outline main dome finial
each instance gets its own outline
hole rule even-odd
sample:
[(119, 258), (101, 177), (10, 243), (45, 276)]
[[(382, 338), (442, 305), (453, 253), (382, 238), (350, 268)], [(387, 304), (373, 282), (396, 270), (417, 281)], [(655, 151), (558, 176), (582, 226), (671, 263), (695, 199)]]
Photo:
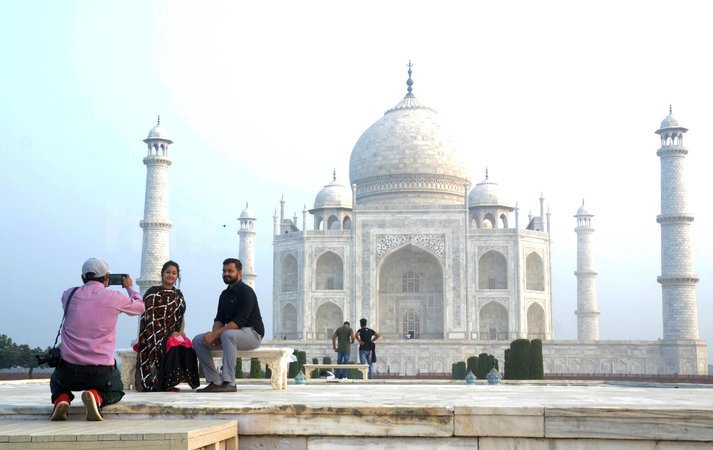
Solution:
[(160, 126), (160, 113), (157, 117), (157, 126)]
[(412, 64), (411, 60), (409, 60), (408, 67), (408, 79), (406, 83), (407, 85), (407, 96), (409, 96), (413, 95), (412, 92), (412, 88), (413, 82), (411, 78), (412, 72), (412, 68), (413, 64)]

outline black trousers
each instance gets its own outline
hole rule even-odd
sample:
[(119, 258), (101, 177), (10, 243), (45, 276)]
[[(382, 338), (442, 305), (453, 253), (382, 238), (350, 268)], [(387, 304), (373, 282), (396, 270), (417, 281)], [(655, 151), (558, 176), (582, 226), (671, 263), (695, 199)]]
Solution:
[(61, 361), (57, 368), (55, 368), (50, 380), (51, 399), (53, 403), (61, 394), (65, 393), (69, 395), (71, 401), (75, 398), (71, 391), (83, 391), (91, 389), (95, 389), (101, 397), (103, 406), (119, 402), (124, 395), (123, 384), (121, 381), (120, 373), (116, 366), (93, 366), (77, 365)]

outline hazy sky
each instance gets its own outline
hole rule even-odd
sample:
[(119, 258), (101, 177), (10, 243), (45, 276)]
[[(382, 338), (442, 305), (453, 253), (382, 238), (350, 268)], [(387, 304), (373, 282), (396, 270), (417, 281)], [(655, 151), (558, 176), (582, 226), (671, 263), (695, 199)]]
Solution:
[[(349, 155), (360, 134), (406, 94), (406, 63), (413, 60), (414, 93), (422, 102), (436, 109), (468, 156), (472, 181), (482, 181), (486, 169), (524, 214), (538, 214), (541, 191), (552, 214), (553, 315), (556, 339), (576, 339), (576, 256), (575, 213), (583, 198), (593, 217), (601, 339), (656, 339), (662, 336), (660, 262), (658, 137), (654, 133), (672, 103), (675, 117), (690, 130), (685, 137), (693, 239), (701, 337), (713, 345), (713, 241), (713, 212), (707, 203), (713, 159), (713, 67), (710, 63), (711, 13), (707, 2), (468, 2), (360, 1), (345, 7), (345, 2), (98, 2), (2, 1), (0, 20), (0, 149), (2, 173), (0, 177), (0, 270), (4, 296), (0, 308), (0, 331), (21, 343), (44, 346), (52, 343), (62, 314), (58, 298), (63, 290), (80, 282), (81, 263), (90, 256), (107, 259), (113, 271), (139, 276), (145, 180), (145, 137), (158, 116), (172, 139), (170, 179), (171, 257), (182, 265), (182, 289), (188, 302), (187, 331), (191, 335), (210, 329), (222, 283), (221, 260), (238, 254), (237, 218), (247, 201), (257, 217), (257, 292), (268, 331), (272, 331), (272, 217), (283, 194), (289, 217), (313, 206), (315, 196), (336, 171), (338, 180), (348, 184)], [(136, 333), (136, 319), (121, 317), (118, 346), (127, 347)]]

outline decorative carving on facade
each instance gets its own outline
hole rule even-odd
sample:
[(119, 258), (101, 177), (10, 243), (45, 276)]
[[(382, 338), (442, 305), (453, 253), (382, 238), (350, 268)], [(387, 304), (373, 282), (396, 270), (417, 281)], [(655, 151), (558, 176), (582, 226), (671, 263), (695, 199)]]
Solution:
[(507, 258), (508, 260), (510, 256), (509, 247), (503, 245), (501, 246), (490, 245), (486, 246), (476, 246), (477, 256), (478, 259), (487, 252), (492, 250), (496, 251), (500, 253)]
[(524, 254), (525, 258), (533, 252), (537, 254), (545, 261), (545, 256), (542, 248), (536, 247), (525, 246), (524, 249)]
[(330, 252), (337, 254), (344, 261), (344, 247), (315, 247), (313, 250), (313, 256), (315, 260), (320, 256), (325, 253)]
[(439, 258), (443, 262), (445, 259), (445, 236), (441, 234), (428, 234), (422, 235), (400, 234), (396, 235), (388, 234), (378, 236), (376, 244), (376, 262), (380, 260), (388, 253), (392, 250), (409, 243), (413, 244), (428, 250)]
[(360, 180), (356, 190), (357, 197), (371, 193), (385, 191), (414, 190), (412, 189), (433, 191), (440, 192), (446, 192), (463, 195), (463, 178), (445, 175), (429, 174), (401, 174), (399, 175), (394, 175), (371, 177)]

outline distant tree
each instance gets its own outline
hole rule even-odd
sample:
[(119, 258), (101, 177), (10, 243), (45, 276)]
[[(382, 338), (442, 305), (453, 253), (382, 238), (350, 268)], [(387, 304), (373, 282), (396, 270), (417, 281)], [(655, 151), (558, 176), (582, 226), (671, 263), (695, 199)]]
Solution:
[(510, 365), (511, 355), (511, 351), (509, 348), (504, 350), (504, 356), (503, 375), (504, 379), (512, 379), (510, 376)]

